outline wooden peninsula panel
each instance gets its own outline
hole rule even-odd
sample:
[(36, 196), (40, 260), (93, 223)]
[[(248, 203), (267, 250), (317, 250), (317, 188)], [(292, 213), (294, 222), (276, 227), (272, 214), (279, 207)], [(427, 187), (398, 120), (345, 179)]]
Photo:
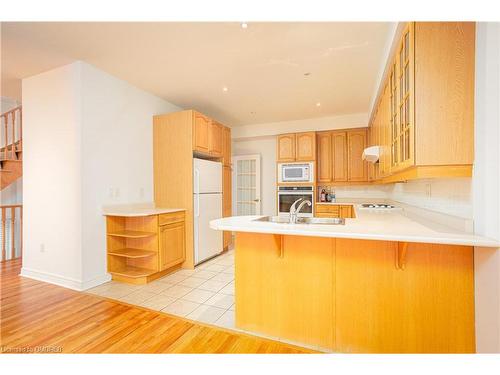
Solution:
[(339, 352), (374, 353), (471, 353), (475, 351), (474, 314), (473, 248), (468, 246), (408, 243), (250, 233), (238, 232), (236, 238), (235, 272), (236, 284), (236, 327)]

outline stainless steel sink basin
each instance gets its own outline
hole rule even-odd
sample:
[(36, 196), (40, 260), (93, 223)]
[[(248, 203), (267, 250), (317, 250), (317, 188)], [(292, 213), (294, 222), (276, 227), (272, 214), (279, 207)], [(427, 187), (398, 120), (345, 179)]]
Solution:
[(309, 217), (305, 218), (298, 218), (297, 220), (297, 224), (317, 224), (336, 225), (345, 225), (345, 219), (341, 218), (324, 218)]
[[(337, 218), (321, 218), (301, 217), (297, 219), (296, 224), (314, 224), (337, 225), (345, 225), (345, 219)], [(285, 224), (289, 224), (289, 219), (285, 217), (273, 216), (266, 216), (253, 221), (268, 222)]]
[(273, 216), (267, 216), (257, 219), (253, 220), (256, 221), (267, 222), (280, 223), (287, 224), (289, 223), (289, 219), (285, 217)]

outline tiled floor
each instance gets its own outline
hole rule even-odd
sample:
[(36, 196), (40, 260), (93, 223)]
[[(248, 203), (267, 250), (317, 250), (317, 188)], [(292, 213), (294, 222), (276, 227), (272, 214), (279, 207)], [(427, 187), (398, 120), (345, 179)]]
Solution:
[(234, 329), (234, 249), (200, 265), (193, 270), (181, 270), (145, 285), (131, 285), (112, 281), (89, 290), (90, 293), (145, 307), (154, 310), (161, 311), (186, 318), (227, 328)]

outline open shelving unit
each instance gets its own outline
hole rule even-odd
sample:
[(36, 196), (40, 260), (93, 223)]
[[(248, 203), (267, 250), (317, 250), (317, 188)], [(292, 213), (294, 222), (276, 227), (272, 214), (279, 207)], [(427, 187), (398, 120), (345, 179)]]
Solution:
[(158, 215), (151, 215), (149, 216), (132, 217), (122, 216), (107, 216), (107, 254), (108, 272), (112, 275), (115, 280), (138, 284), (143, 284), (149, 282), (148, 278), (159, 271), (159, 249), (158, 226)]

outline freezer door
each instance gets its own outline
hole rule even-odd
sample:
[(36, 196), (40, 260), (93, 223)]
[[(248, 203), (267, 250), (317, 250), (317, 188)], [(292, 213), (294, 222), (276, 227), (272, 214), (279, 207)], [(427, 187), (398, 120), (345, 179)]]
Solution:
[(209, 226), (209, 221), (223, 217), (222, 216), (222, 194), (219, 193), (215, 194), (194, 194), (194, 211), (195, 215), (194, 219), (195, 265), (218, 254), (223, 251), (223, 235), (222, 231), (213, 230)]
[(193, 161), (193, 167), (194, 173), (193, 177), (194, 179), (194, 193), (218, 193), (222, 192), (222, 164), (219, 162), (210, 161), (201, 159), (194, 158)]

